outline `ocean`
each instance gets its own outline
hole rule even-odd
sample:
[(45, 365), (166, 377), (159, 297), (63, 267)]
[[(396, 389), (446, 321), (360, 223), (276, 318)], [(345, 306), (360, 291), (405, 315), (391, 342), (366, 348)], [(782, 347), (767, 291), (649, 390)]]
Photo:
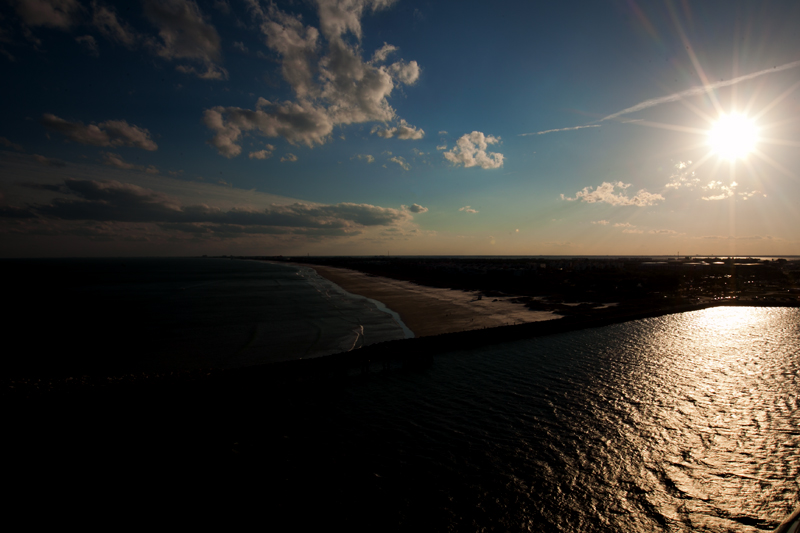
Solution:
[[(206, 397), (201, 405), (164, 407), (166, 414), (91, 415), (67, 409), (51, 418), (80, 417), (80, 425), (63, 423), (51, 438), (60, 439), (74, 427), (93, 428), (88, 455), (81, 461), (54, 455), (45, 437), (34, 439), (46, 452), (27, 452), (85, 472), (94, 455), (105, 450), (104, 461), (120, 466), (134, 456), (159, 457), (159, 480), (172, 494), (190, 485), (218, 503), (235, 501), (237, 513), (263, 516), (266, 524), (292, 523), (306, 530), (335, 525), (368, 531), (753, 532), (773, 529), (800, 501), (800, 308), (720, 307), (436, 355), (428, 367), (402, 368), (305, 384), (289, 384), (246, 397)], [(29, 350), (14, 355), (37, 360), (25, 368), (77, 368), (59, 345), (82, 342), (96, 354), (77, 361), (96, 369), (131, 365), (182, 368), (215, 364), (234, 367), (295, 357), (315, 357), (385, 339), (408, 337), (397, 318), (370, 301), (344, 293), (306, 271), (291, 266), (216, 259), (38, 261), (17, 269), (16, 294), (35, 296), (36, 306), (17, 301), (16, 336), (29, 335)], [(169, 481), (163, 465), (183, 465), (182, 474)], [(36, 357), (44, 342), (56, 355)], [(124, 493), (128, 480), (109, 485)], [(73, 315), (52, 324), (70, 308)]]

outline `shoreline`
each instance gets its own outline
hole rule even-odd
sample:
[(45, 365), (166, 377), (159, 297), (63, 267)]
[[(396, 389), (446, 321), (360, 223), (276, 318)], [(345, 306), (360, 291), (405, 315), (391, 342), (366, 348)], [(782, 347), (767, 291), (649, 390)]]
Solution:
[(398, 314), (403, 323), (413, 332), (415, 338), (529, 323), (547, 321), (562, 318), (552, 312), (530, 310), (520, 303), (512, 301), (515, 297), (479, 298), (480, 291), (470, 291), (422, 286), (411, 282), (367, 274), (349, 269), (300, 263), (283, 263), (298, 267), (310, 268), (323, 278), (337, 285), (348, 292), (380, 302), (388, 308)]

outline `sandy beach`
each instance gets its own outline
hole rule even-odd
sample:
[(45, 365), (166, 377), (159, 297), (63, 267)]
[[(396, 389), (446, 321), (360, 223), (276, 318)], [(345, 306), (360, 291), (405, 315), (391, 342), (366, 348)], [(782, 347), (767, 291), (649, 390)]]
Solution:
[(465, 291), (421, 286), (411, 282), (370, 275), (349, 269), (304, 264), (299, 266), (311, 267), (320, 275), (352, 293), (378, 300), (397, 313), (415, 336), (420, 337), (507, 325), (548, 320), (560, 317), (548, 311), (533, 311), (518, 303), (512, 302), (513, 297), (485, 297), (479, 300), (480, 291)]

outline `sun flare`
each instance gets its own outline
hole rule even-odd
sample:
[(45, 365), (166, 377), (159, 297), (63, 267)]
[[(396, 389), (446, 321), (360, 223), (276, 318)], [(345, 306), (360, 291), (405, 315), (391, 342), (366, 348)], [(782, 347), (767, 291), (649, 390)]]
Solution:
[(733, 161), (737, 159), (745, 158), (755, 147), (758, 131), (753, 121), (742, 115), (735, 113), (722, 115), (709, 132), (709, 143), (713, 151), (723, 158)]

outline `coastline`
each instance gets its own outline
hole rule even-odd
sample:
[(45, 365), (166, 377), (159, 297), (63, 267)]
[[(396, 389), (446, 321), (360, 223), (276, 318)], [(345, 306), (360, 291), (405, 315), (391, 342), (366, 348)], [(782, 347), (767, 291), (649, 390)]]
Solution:
[(296, 263), (289, 263), (294, 266), (311, 268), (324, 278), (348, 292), (380, 302), (399, 315), (404, 324), (413, 332), (415, 337), (423, 337), (552, 320), (561, 317), (549, 311), (532, 311), (521, 304), (513, 302), (511, 297), (489, 298), (478, 299), (479, 292), (421, 286), (411, 282), (371, 275), (343, 268)]

